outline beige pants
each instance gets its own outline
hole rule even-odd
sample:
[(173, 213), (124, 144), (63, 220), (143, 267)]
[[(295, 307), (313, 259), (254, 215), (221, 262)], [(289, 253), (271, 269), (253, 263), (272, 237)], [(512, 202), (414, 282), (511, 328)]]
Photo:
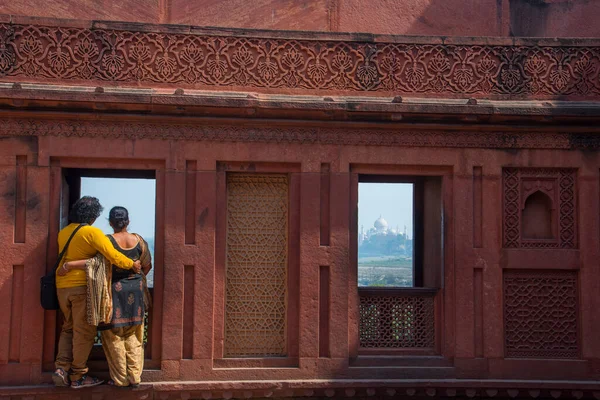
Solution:
[(77, 287), (57, 289), (57, 293), (60, 307), (65, 319), (61, 330), (55, 367), (60, 368), (67, 372), (71, 369), (70, 380), (77, 380), (88, 372), (87, 361), (96, 336), (96, 327), (87, 323), (87, 298), (85, 285)]
[(141, 375), (143, 368), (144, 359), (143, 338), (144, 329), (142, 324), (140, 325), (130, 326), (101, 331), (101, 336), (103, 348), (108, 362), (111, 378), (117, 386), (127, 386), (130, 384), (139, 384), (141, 380)]

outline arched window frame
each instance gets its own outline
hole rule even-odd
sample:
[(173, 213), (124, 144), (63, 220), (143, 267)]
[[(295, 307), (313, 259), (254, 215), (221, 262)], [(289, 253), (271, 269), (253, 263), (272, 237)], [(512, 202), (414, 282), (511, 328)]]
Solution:
[(552, 215), (551, 220), (552, 238), (544, 239), (537, 239), (522, 237), (522, 243), (531, 244), (558, 244), (559, 241), (558, 210), (557, 204), (559, 204), (558, 197), (558, 191), (556, 185), (556, 180), (552, 179), (539, 179), (541, 178), (530, 179), (524, 178), (521, 183), (521, 190), (520, 221), (521, 224), (520, 231), (524, 232), (524, 222), (523, 215), (528, 199), (537, 192), (539, 192), (547, 196), (550, 201)]

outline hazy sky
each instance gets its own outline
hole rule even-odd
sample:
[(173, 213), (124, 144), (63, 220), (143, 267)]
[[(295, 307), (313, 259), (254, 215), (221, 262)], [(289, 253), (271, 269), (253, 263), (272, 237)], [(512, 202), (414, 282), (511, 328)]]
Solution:
[(364, 225), (365, 231), (373, 227), (375, 220), (382, 216), (388, 223), (389, 229), (394, 229), (398, 226), (401, 233), (406, 225), (409, 238), (413, 237), (412, 231), (413, 227), (412, 214), (413, 214), (412, 193), (412, 184), (386, 183), (359, 183), (359, 234), (361, 225)]
[[(104, 208), (104, 212), (94, 225), (100, 228), (106, 233), (113, 233), (108, 223), (108, 213), (113, 206), (122, 206), (127, 208), (130, 214), (130, 231), (138, 233), (144, 237), (154, 237), (155, 207), (155, 179), (82, 178), (81, 187), (81, 196), (90, 195), (98, 198)], [(373, 223), (380, 215), (388, 222), (388, 226), (395, 229), (397, 225), (402, 233), (405, 224), (412, 239), (412, 184), (359, 183), (359, 230), (361, 225), (367, 230), (373, 227)]]
[(93, 225), (103, 230), (106, 233), (114, 233), (108, 222), (108, 215), (111, 208), (115, 206), (122, 206), (128, 209), (130, 221), (129, 231), (137, 233), (146, 238), (154, 237), (155, 231), (154, 225), (155, 219), (155, 179), (150, 179), (82, 178), (81, 183), (81, 196), (87, 195), (97, 197), (104, 208), (103, 214), (96, 221)]

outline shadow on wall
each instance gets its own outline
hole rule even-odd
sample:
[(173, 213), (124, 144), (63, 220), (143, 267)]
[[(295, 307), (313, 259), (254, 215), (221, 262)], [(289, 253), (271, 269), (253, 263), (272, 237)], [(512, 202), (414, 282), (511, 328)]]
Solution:
[(453, 36), (515, 36), (548, 37), (600, 37), (600, 24), (596, 24), (595, 17), (600, 14), (600, 0), (401, 0), (381, 0), (377, 1), (361, 0), (337, 0), (337, 19), (332, 25), (332, 30), (354, 32), (370, 32), (384, 34)]
[(543, 36), (547, 29), (548, 19), (551, 5), (546, 0), (510, 0), (510, 36), (525, 37), (536, 37)]
[(531, 37), (600, 37), (600, 27), (595, 20), (600, 11), (600, 1), (594, 0), (510, 0), (510, 36)]
[(501, 34), (500, 30), (502, 17), (497, 11), (502, 9), (502, 0), (381, 0), (377, 1), (367, 0), (337, 0), (337, 17), (332, 30), (351, 32), (371, 32), (381, 34), (419, 35), (450, 36), (497, 36)]

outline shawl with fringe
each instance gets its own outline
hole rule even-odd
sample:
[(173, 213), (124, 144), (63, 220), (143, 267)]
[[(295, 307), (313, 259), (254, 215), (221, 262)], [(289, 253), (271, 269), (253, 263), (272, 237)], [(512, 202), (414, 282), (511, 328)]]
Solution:
[[(87, 318), (88, 324), (96, 326), (110, 324), (113, 312), (112, 293), (112, 264), (102, 254), (98, 253), (95, 257), (88, 259), (86, 263), (87, 293)], [(139, 239), (141, 246), (141, 251), (140, 261), (142, 266), (142, 270), (152, 267), (151, 255), (146, 242), (140, 235), (133, 233)], [(150, 308), (152, 301), (151, 295), (147, 286), (147, 282), (146, 275), (142, 273), (143, 280), (144, 306), (147, 311)]]
[(112, 266), (109, 260), (99, 253), (94, 257), (86, 261), (87, 295), (87, 320), (88, 324), (96, 326), (103, 324), (110, 324), (113, 312), (111, 283), (112, 281)]

